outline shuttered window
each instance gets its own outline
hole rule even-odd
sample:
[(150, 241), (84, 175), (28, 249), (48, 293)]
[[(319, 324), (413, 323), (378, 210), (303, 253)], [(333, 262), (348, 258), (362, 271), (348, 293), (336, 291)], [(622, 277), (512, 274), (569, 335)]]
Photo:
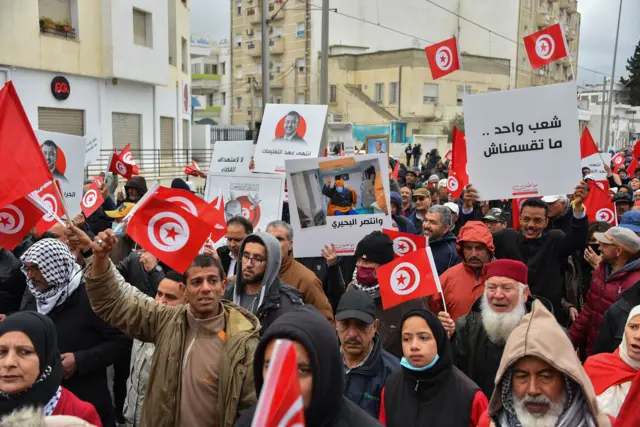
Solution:
[(131, 151), (140, 150), (141, 144), (141, 115), (124, 113), (114, 113), (112, 115), (112, 133), (113, 147), (119, 150), (123, 149), (127, 144), (131, 144)]
[(189, 148), (189, 121), (185, 119), (183, 119), (182, 124), (182, 135), (183, 133), (182, 142), (182, 148), (186, 148), (185, 149)]
[(71, 23), (71, 7), (70, 0), (38, 0), (38, 6), (39, 8), (38, 12), (39, 18), (49, 18), (57, 23), (67, 22)]
[(38, 128), (41, 130), (53, 132), (69, 134), (79, 136), (85, 136), (84, 117), (84, 110), (62, 109), (58, 108), (38, 107)]
[(150, 34), (151, 33), (147, 27), (150, 22), (150, 14), (140, 10), (133, 8), (133, 23), (134, 43), (141, 46), (152, 47), (151, 39)]
[(160, 117), (160, 150), (161, 166), (167, 166), (172, 164), (174, 144), (174, 119), (170, 117)]

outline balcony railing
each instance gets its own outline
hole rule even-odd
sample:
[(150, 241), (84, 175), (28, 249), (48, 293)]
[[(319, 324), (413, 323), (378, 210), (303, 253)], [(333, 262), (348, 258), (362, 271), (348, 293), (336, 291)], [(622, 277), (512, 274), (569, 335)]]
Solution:
[(51, 23), (46, 23), (42, 20), (39, 21), (40, 29), (40, 33), (55, 36), (68, 39), (76, 39), (76, 32), (74, 28), (70, 26)]

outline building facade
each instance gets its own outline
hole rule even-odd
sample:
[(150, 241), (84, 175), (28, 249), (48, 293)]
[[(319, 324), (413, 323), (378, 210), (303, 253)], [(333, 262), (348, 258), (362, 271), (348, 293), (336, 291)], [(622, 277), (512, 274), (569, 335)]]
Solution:
[(231, 97), (231, 89), (230, 50), (229, 41), (225, 39), (218, 43), (211, 41), (207, 35), (191, 35), (191, 63), (192, 95), (198, 101), (193, 104), (194, 123), (199, 123), (217, 125), (230, 125)]
[(120, 148), (130, 144), (133, 150), (175, 149), (189, 146), (190, 137), (189, 32), (189, 12), (186, 0), (119, 0), (105, 1), (55, 0), (5, 0), (0, 3), (0, 87), (7, 80), (13, 81), (32, 126), (37, 129), (97, 138), (103, 149)]

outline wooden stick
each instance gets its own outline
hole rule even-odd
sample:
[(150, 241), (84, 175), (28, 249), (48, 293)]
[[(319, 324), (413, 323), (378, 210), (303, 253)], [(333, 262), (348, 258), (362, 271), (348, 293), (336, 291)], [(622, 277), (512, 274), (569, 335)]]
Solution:
[(62, 203), (62, 206), (65, 214), (67, 218), (67, 223), (70, 227), (72, 224), (72, 220), (69, 214), (67, 206), (64, 198), (55, 180), (51, 181), (58, 196), (58, 197)]

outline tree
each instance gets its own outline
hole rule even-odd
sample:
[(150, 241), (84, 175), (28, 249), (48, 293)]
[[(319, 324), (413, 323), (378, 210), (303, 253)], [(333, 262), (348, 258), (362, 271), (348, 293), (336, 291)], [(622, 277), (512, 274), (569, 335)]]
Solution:
[(627, 59), (627, 64), (626, 69), (629, 73), (629, 78), (627, 79), (621, 77), (621, 83), (629, 88), (630, 94), (630, 104), (633, 106), (640, 106), (640, 40), (635, 48), (634, 54)]
[(459, 131), (464, 132), (465, 129), (464, 124), (464, 114), (456, 114), (447, 124), (442, 127), (442, 133), (448, 137), (448, 142), (452, 144), (452, 140), (453, 126), (455, 125)]

